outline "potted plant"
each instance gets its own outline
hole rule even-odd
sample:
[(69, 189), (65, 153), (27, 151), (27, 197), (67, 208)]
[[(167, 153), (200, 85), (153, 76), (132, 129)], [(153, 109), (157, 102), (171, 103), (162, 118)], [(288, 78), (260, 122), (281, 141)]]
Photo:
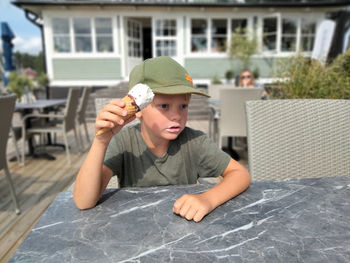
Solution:
[(22, 99), (23, 95), (33, 91), (34, 90), (34, 86), (31, 80), (28, 78), (24, 76), (20, 76), (14, 72), (12, 72), (9, 77), (9, 83), (7, 87), (8, 90), (17, 95), (17, 97), (18, 101), (22, 101)]
[(34, 93), (37, 98), (43, 98), (45, 97), (45, 93), (46, 89), (48, 86), (50, 81), (49, 80), (48, 76), (43, 72), (41, 72), (35, 79), (37, 85), (36, 86), (34, 90)]
[(257, 53), (258, 49), (257, 39), (255, 35), (251, 37), (249, 37), (249, 36), (247, 30), (240, 28), (236, 30), (231, 39), (228, 51), (229, 51), (229, 56), (231, 60), (234, 58), (238, 59), (242, 64), (240, 71), (244, 69), (249, 69), (250, 67), (251, 61), (251, 57), (252, 55)]
[(332, 62), (324, 64), (316, 60), (312, 60), (306, 57), (298, 55), (283, 63), (279, 68), (281, 69), (277, 76), (284, 81), (279, 81), (269, 88), (274, 89), (278, 89), (278, 91), (271, 91), (271, 97), (275, 98), (298, 99), (316, 98), (317, 99), (350, 99), (350, 49), (345, 53), (340, 55)]

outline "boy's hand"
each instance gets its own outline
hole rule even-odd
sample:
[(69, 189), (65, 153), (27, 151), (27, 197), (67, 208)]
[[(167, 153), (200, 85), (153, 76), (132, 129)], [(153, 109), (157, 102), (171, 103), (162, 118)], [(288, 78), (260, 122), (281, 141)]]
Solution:
[(105, 128), (111, 128), (110, 132), (107, 132), (97, 137), (103, 141), (109, 142), (112, 137), (119, 132), (124, 125), (134, 120), (135, 116), (132, 117), (125, 121), (120, 116), (126, 116), (127, 112), (124, 108), (126, 103), (120, 99), (115, 99), (110, 101), (108, 105), (104, 106), (99, 112), (95, 122), (95, 133), (97, 133), (100, 129)]
[(174, 204), (173, 208), (173, 212), (188, 220), (192, 220), (196, 222), (197, 222), (201, 221), (204, 216), (211, 212), (214, 208), (210, 201), (210, 200), (205, 197), (205, 193), (200, 193), (202, 194), (186, 194), (179, 198)]

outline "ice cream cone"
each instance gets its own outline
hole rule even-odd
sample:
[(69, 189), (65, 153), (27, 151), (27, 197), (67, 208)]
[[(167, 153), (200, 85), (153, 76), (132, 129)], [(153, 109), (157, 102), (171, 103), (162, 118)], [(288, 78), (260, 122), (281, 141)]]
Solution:
[(127, 110), (127, 114), (126, 116), (122, 116), (123, 119), (126, 120), (133, 116), (138, 110), (139, 112), (139, 108), (136, 104), (135, 101), (131, 95), (127, 94), (124, 98), (122, 98), (126, 105), (124, 109)]
[[(122, 98), (122, 99), (125, 103), (126, 104), (124, 109), (128, 110), (127, 111), (127, 115), (125, 116), (121, 116), (122, 119), (126, 120), (133, 116), (134, 115), (139, 111), (144, 108), (148, 105), (153, 101), (154, 94), (150, 88), (147, 85), (140, 83), (138, 84), (137, 84), (131, 89), (127, 95)], [(110, 130), (110, 128), (104, 128), (99, 130), (96, 134), (96, 136), (98, 136)]]

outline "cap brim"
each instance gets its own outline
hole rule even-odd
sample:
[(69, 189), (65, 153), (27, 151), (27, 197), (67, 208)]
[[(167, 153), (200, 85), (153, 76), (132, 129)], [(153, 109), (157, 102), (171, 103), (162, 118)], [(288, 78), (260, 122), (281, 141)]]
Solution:
[(210, 95), (209, 95), (194, 88), (186, 86), (174, 86), (173, 85), (174, 89), (169, 88), (169, 86), (165, 87), (161, 87), (153, 88), (151, 87), (153, 93), (158, 94), (172, 95), (183, 94), (195, 94), (203, 96), (210, 98)]

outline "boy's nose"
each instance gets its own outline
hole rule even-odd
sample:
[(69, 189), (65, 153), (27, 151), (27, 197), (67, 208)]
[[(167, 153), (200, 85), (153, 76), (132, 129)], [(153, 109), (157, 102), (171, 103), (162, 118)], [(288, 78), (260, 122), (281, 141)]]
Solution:
[(181, 113), (179, 109), (173, 109), (171, 115), (171, 119), (174, 121), (180, 120), (181, 118)]

